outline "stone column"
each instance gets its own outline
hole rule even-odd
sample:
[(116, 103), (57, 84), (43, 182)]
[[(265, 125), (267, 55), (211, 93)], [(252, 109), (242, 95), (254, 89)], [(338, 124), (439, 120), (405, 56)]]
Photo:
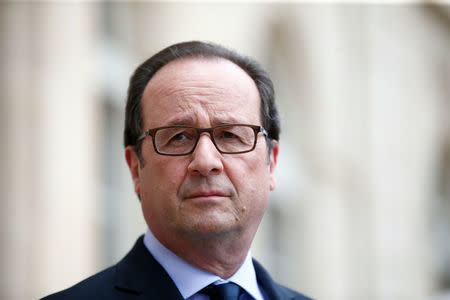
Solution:
[(20, 4), (6, 3), (1, 5), (0, 14), (1, 29), (0, 44), (2, 48), (1, 95), (2, 135), (3, 143), (1, 156), (4, 165), (0, 171), (0, 176), (7, 182), (1, 192), (4, 207), (1, 211), (3, 224), (1, 237), (3, 270), (1, 281), (1, 299), (34, 299), (69, 286), (96, 269), (96, 258), (98, 218), (97, 204), (99, 200), (96, 196), (98, 185), (98, 155), (99, 123), (97, 107), (95, 71), (95, 60), (96, 26), (95, 21), (96, 6), (88, 4), (70, 3)]

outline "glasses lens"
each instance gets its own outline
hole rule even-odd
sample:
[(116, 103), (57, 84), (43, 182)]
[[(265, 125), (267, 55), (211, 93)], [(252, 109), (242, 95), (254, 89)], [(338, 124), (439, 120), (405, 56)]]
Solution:
[(254, 147), (255, 139), (255, 133), (252, 127), (242, 125), (229, 125), (225, 126), (220, 126), (215, 128), (213, 132), (216, 144), (220, 151), (229, 153), (238, 152), (249, 151)]
[(197, 137), (197, 133), (195, 129), (191, 128), (179, 127), (172, 127), (168, 128), (163, 128), (158, 130), (155, 134), (155, 145), (157, 149), (160, 153), (167, 154), (181, 154), (190, 152), (194, 146)]

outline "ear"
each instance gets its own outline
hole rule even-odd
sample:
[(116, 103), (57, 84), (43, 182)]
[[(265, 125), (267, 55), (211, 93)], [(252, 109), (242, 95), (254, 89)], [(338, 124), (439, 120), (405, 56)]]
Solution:
[(138, 156), (136, 152), (135, 151), (133, 146), (127, 146), (125, 149), (125, 158), (129, 168), (134, 186), (135, 193), (140, 196), (140, 164)]
[(270, 161), (269, 165), (270, 177), (270, 190), (274, 190), (276, 186), (275, 173), (275, 168), (277, 164), (277, 160), (279, 148), (279, 145), (277, 141), (276, 140), (272, 140), (272, 144), (273, 146), (270, 153)]

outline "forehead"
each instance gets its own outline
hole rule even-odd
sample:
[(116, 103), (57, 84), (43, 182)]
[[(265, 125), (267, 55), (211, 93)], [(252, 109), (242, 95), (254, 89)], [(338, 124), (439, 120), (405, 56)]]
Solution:
[(198, 123), (212, 124), (232, 122), (260, 124), (260, 99), (258, 90), (252, 78), (238, 66), (228, 60), (217, 58), (182, 58), (171, 62), (156, 72), (145, 88), (142, 100), (142, 111), (145, 127), (152, 127), (162, 126), (174, 123), (190, 123), (194, 125)]

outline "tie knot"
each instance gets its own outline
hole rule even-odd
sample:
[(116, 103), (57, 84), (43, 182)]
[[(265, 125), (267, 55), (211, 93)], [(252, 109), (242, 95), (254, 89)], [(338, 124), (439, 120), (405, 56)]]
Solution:
[(240, 293), (241, 295), (242, 288), (236, 284), (231, 282), (226, 283), (218, 285), (214, 285), (212, 284), (206, 287), (199, 292), (200, 293), (204, 294), (209, 296), (211, 300), (235, 300), (239, 299)]

